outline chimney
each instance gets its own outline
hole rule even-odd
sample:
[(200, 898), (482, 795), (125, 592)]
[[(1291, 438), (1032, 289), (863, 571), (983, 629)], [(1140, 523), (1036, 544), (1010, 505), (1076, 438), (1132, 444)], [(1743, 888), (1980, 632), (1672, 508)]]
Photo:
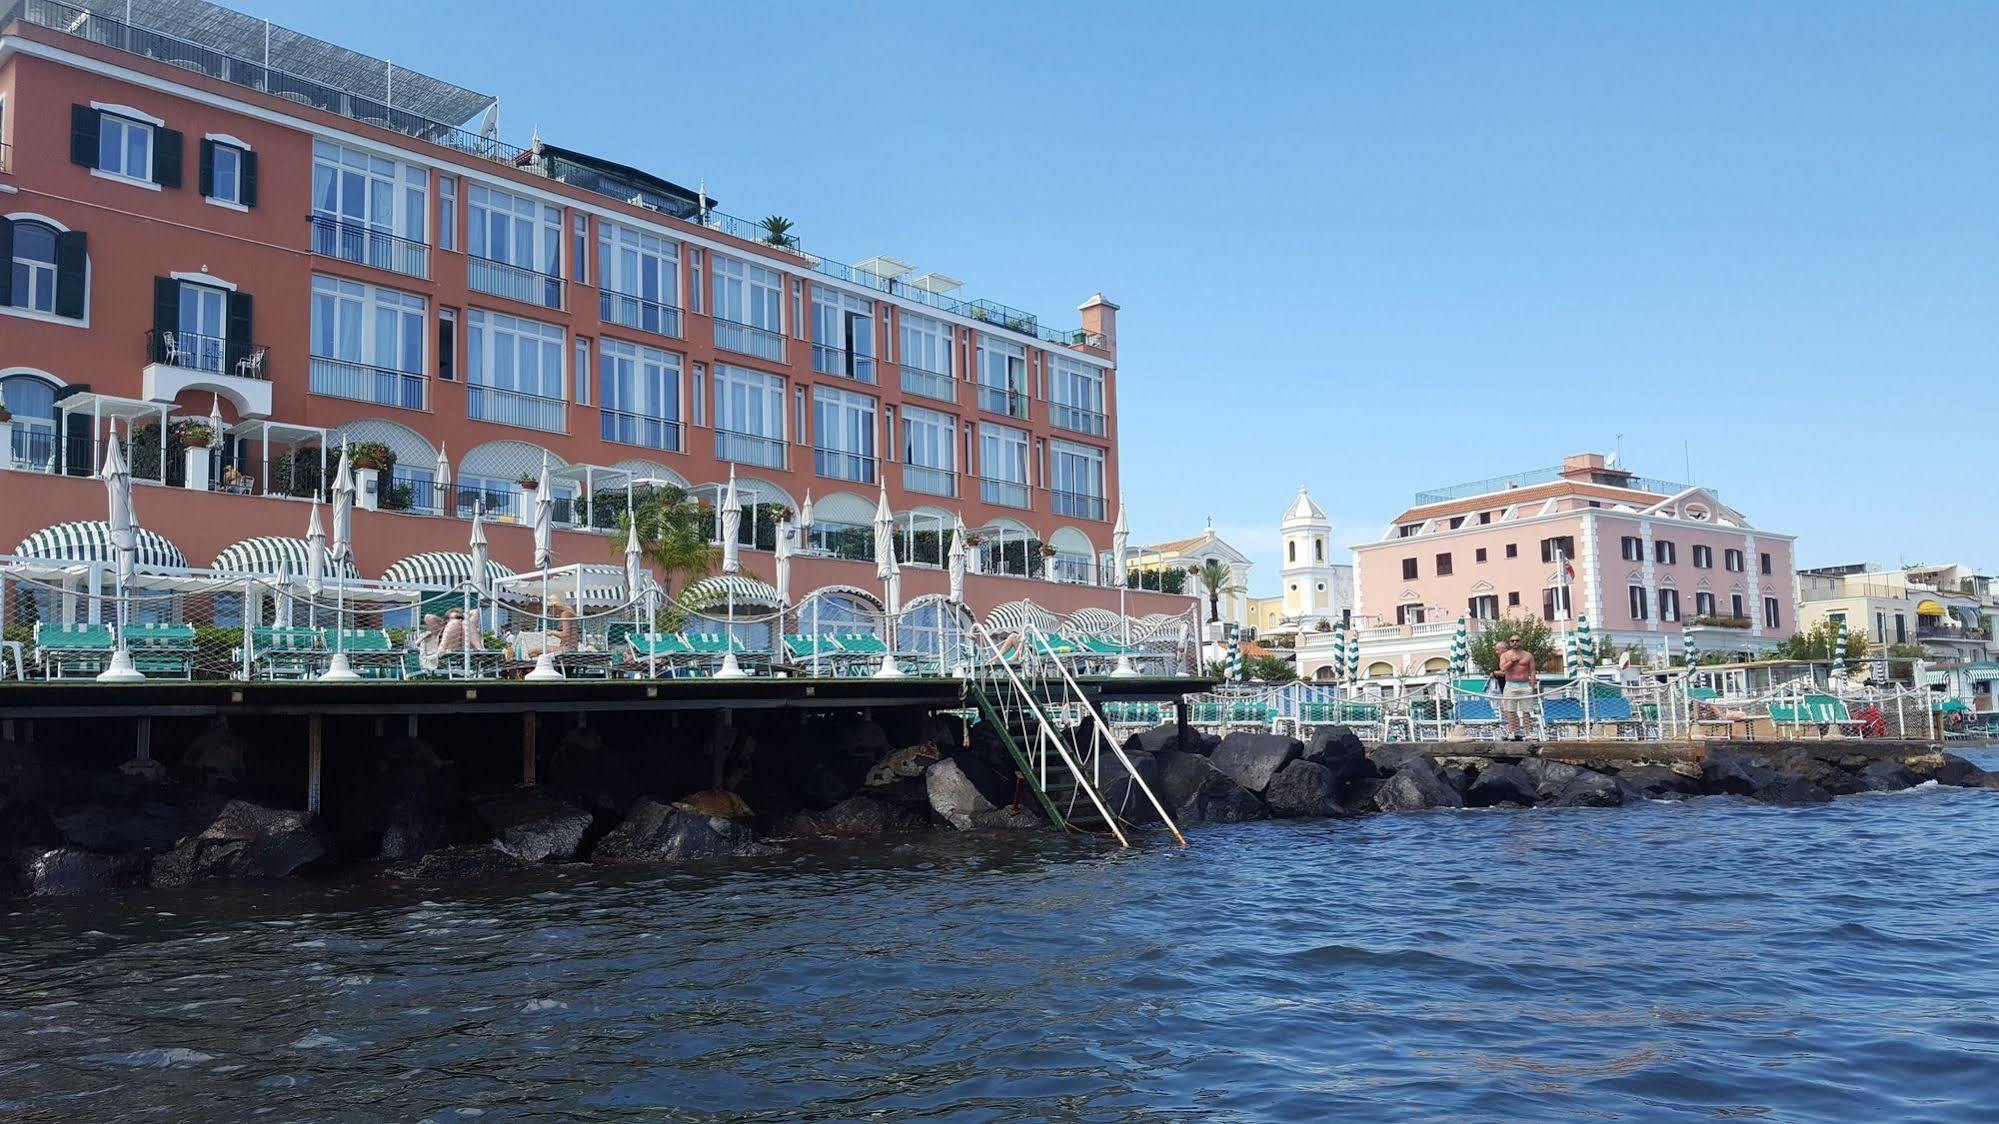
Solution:
[(1085, 332), (1102, 335), (1106, 349), (1115, 355), (1117, 347), (1117, 313), (1120, 307), (1110, 301), (1099, 291), (1078, 307), (1082, 317), (1082, 327)]

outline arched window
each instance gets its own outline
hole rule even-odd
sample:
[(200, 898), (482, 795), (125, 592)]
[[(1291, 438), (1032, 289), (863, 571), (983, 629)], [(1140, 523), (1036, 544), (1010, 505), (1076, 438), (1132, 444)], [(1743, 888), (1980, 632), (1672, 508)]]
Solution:
[(1297, 553), (1295, 540), (1287, 543), (1287, 561), (1293, 563), (1297, 562)]
[(1324, 539), (1320, 538), (1315, 538), (1314, 542), (1315, 554), (1315, 562), (1323, 563), (1325, 560)]
[(56, 230), (45, 224), (31, 221), (12, 222), (13, 240), (10, 298), (10, 305), (52, 314), (55, 310), (57, 277)]
[(45, 469), (54, 464), (56, 457), (55, 434), (55, 386), (38, 376), (21, 374), (0, 377), (0, 399), (13, 416), (11, 450), (0, 450), (0, 456), (11, 456), (14, 466), (26, 469)]

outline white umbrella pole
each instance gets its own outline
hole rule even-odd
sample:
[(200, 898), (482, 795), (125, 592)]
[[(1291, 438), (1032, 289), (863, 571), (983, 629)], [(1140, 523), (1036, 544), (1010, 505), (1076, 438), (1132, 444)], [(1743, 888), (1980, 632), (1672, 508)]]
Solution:
[(530, 681), (560, 680), (565, 678), (555, 665), (550, 641), (548, 587), (549, 581), (547, 568), (543, 567), (541, 577), (541, 606), (539, 617), (541, 632), (541, 647), (534, 667), (524, 678)]
[(1120, 583), (1119, 588), (1119, 610), (1121, 621), (1121, 649), (1117, 663), (1111, 674), (1115, 677), (1124, 678), (1136, 677), (1139, 673), (1131, 661), (1130, 652), (1130, 620), (1127, 608), (1127, 585)]
[(359, 680), (360, 676), (353, 669), (344, 648), (344, 554), (342, 560), (335, 563), (336, 591), (336, 612), (334, 624), (336, 647), (326, 672), (320, 676), (320, 680), (338, 682)]
[(123, 567), (114, 576), (117, 583), (114, 615), (116, 622), (116, 643), (108, 667), (96, 677), (98, 682), (137, 682), (144, 680), (144, 675), (135, 668), (129, 645), (128, 634), (130, 611), (128, 590), (123, 578)]
[(735, 640), (733, 632), (734, 614), (733, 587), (728, 592), (727, 605), (728, 618), (725, 624), (724, 638), (725, 650), (724, 658), (714, 677), (720, 679), (734, 679), (747, 677), (747, 673), (740, 667), (735, 654)]

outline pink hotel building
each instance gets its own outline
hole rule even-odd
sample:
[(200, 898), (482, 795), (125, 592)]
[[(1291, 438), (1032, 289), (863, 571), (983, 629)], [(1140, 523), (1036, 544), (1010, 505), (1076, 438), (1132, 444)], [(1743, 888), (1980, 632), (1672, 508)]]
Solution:
[[(1419, 493), (1379, 541), (1356, 546), (1356, 614), (1362, 629), (1363, 671), (1376, 676), (1439, 670), (1460, 616), (1482, 621), (1531, 615), (1550, 622), (1587, 615), (1594, 633), (1619, 646), (1636, 645), (1658, 658), (1679, 652), (1682, 631), (1692, 631), (1702, 651), (1761, 651), (1776, 646), (1796, 631), (1793, 536), (1759, 530), (1709, 489), (1636, 477), (1594, 454), (1569, 456), (1561, 466)], [(1330, 653), (1301, 653), (1301, 674), (1310, 677), (1330, 662)], [(1564, 561), (1574, 574), (1564, 586)]]

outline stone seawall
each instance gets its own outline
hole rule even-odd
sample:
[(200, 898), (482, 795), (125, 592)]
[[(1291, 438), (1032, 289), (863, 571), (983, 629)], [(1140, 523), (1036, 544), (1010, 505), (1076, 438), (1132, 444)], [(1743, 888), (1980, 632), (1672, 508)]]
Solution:
[[(72, 894), (314, 875), (356, 866), (414, 880), (503, 875), (531, 864), (588, 862), (626, 867), (720, 861), (771, 854), (818, 839), (1048, 829), (1048, 822), (998, 740), (983, 728), (909, 707), (813, 716), (778, 711), (694, 712), (673, 719), (597, 716), (535, 738), (535, 729), (471, 716), (429, 721), (422, 735), (359, 718), (329, 729), (322, 811), (302, 811), (305, 782), (292, 727), (206, 720), (164, 727), (150, 759), (136, 761), (117, 723), (44, 723), (35, 741), (0, 741), (0, 896)], [(1725, 796), (1792, 805), (1928, 783), (1999, 789), (1999, 778), (1932, 744), (1838, 740), (1773, 743), (1364, 743), (1343, 728), (1305, 739), (1243, 732), (1221, 738), (1164, 726), (1131, 736), (1125, 747), (1133, 768), (1182, 826), (1273, 818), (1335, 817), (1441, 808), (1610, 807), (1633, 801)], [(1106, 760), (1101, 789), (1113, 812), (1137, 825), (1158, 817), (1121, 765)]]

